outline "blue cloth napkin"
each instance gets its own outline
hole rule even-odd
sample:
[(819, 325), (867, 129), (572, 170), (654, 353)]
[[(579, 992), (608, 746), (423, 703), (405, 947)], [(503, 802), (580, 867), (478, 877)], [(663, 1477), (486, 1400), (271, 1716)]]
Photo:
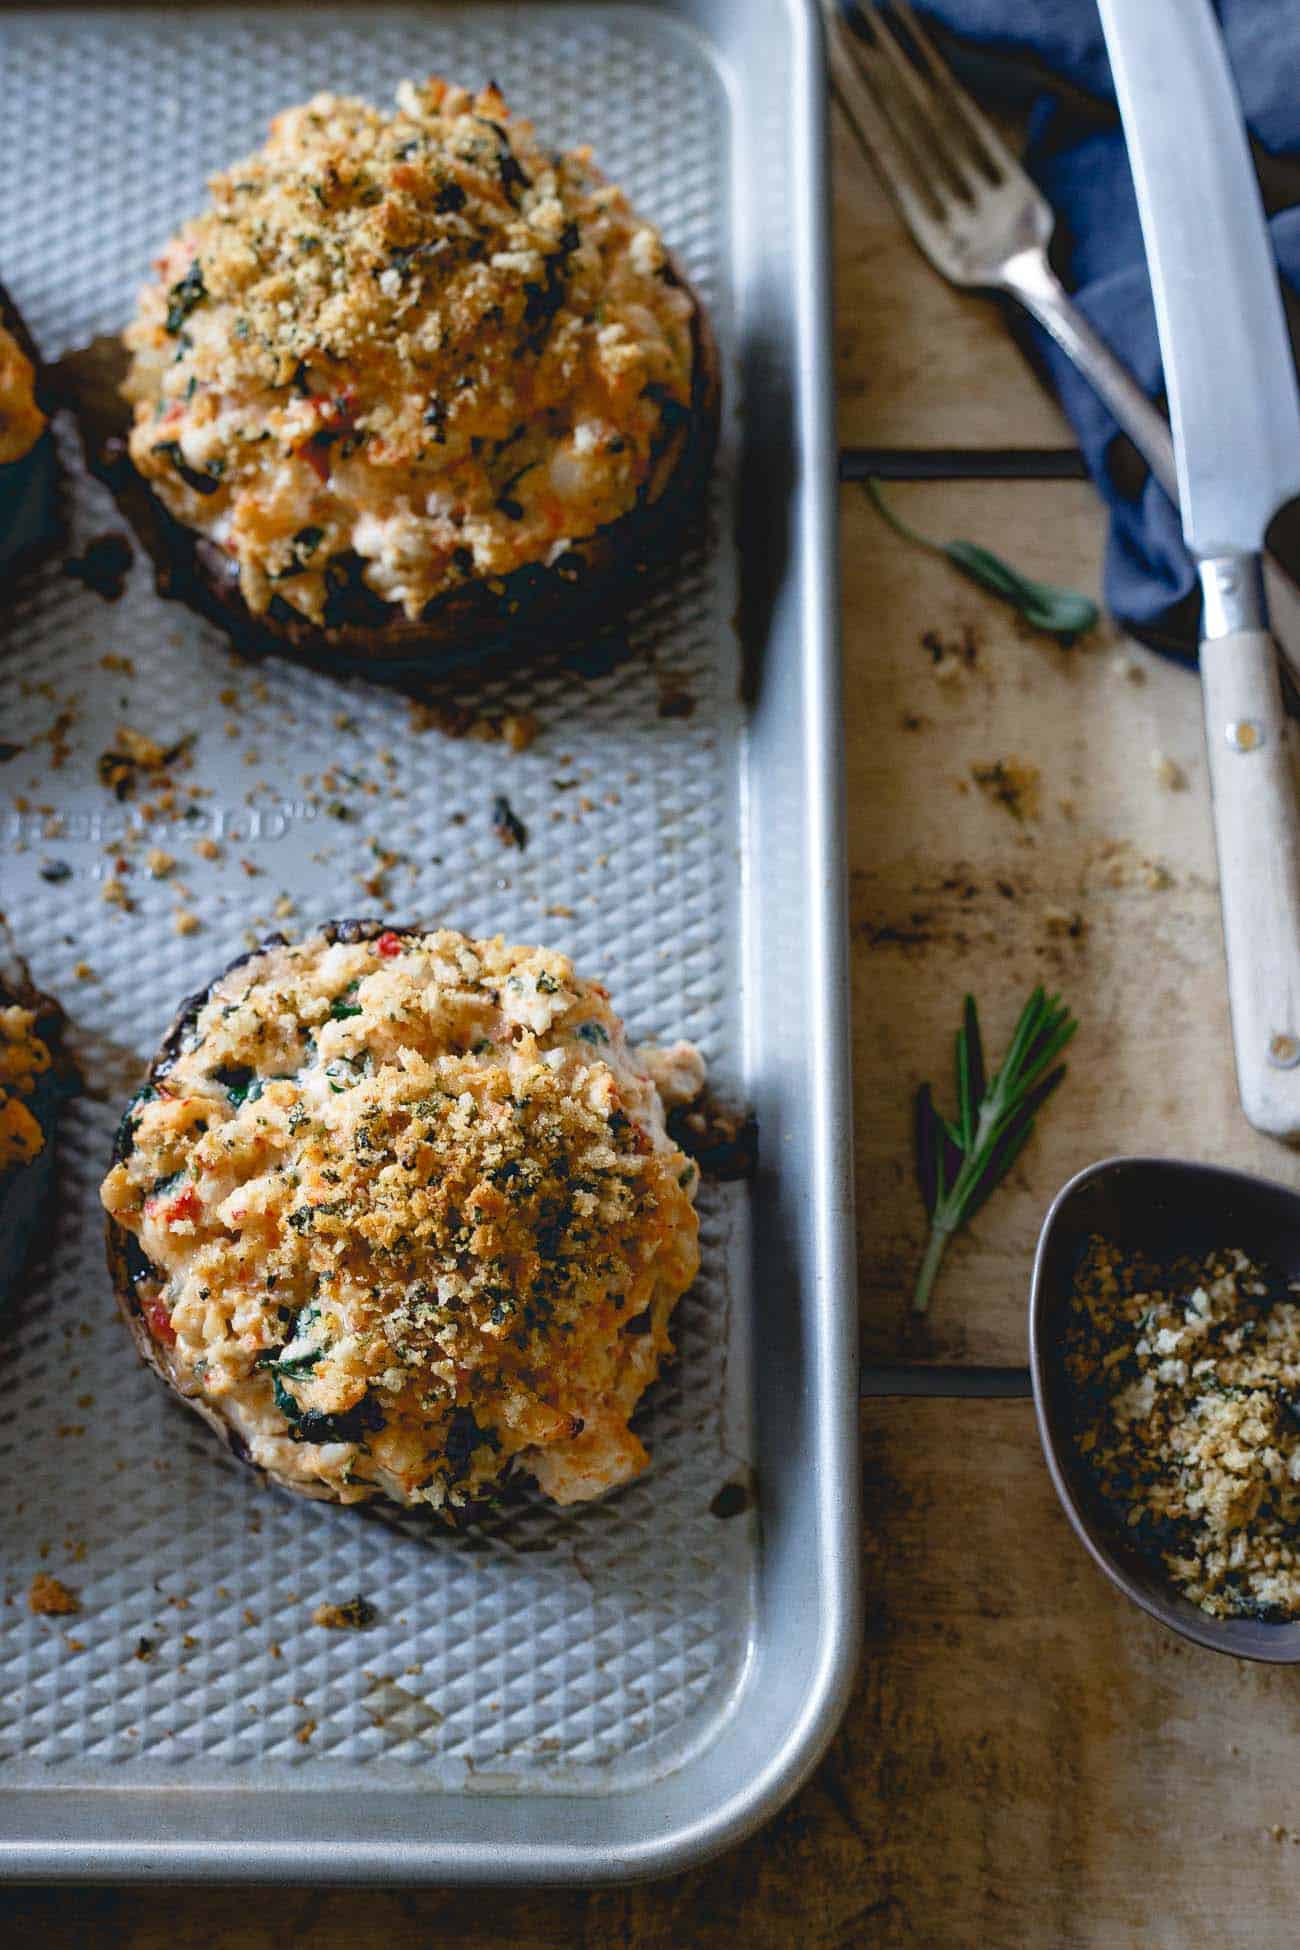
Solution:
[[(1078, 304), (1154, 399), (1162, 395), (1160, 355), (1138, 214), (1095, 0), (919, 0), (931, 23), (960, 37), (944, 47), (979, 93), (991, 85), (1032, 104), (1026, 164), (1058, 213), (1056, 262)], [(1149, 476), (1135, 483), (1115, 463), (1115, 422), (1058, 349), (1035, 327), (1036, 342), (1111, 517), (1105, 572), (1106, 601), (1114, 616), (1160, 647), (1194, 648), (1196, 580), (1174, 509)], [(1269, 155), (1300, 158), (1300, 0), (1215, 0), (1252, 137)], [(1298, 205), (1272, 217), (1272, 234), (1283, 279), (1300, 294), (1300, 209)]]

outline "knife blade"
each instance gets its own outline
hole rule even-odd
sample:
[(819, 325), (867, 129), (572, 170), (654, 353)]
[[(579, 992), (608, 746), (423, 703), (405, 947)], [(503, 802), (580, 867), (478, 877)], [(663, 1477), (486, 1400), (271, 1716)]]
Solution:
[(1280, 505), (1300, 491), (1300, 394), (1263, 207), (1227, 54), (1209, 0), (1098, 0), (1142, 221), (1172, 421), (1184, 535), (1198, 566), (1204, 601), (1200, 659), (1237, 1075), (1245, 1115), (1259, 1130), (1300, 1142), (1300, 830), (1274, 640), (1269, 633), (1260, 557), (1266, 528)]
[(1175, 440), (1184, 535), (1195, 556), (1261, 548), (1265, 527), (1281, 503), (1300, 490), (1300, 396), (1262, 200), (1223, 40), (1207, 0), (1099, 0), (1142, 220)]

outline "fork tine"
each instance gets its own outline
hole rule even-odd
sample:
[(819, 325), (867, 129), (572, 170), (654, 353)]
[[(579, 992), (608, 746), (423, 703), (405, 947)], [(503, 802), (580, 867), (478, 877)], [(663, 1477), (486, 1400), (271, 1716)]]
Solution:
[(943, 138), (927, 112), (924, 94), (917, 80), (900, 71), (897, 64), (904, 59), (874, 5), (866, 9), (856, 0), (844, 0), (842, 13), (852, 24), (848, 45), (851, 58), (871, 92), (880, 116), (890, 125), (897, 143), (909, 160), (913, 174), (940, 221), (950, 220), (954, 202), (972, 203), (971, 183), (963, 176)]
[(932, 168), (938, 167), (961, 198), (968, 203), (973, 200), (979, 186), (972, 173), (968, 144), (954, 144), (950, 122), (942, 116), (938, 97), (901, 42), (895, 22), (883, 5), (875, 4), (869, 14), (874, 40), (892, 75), (894, 89), (902, 96), (927, 148)]
[[(897, 135), (857, 58), (859, 43), (853, 29), (844, 21), (846, 33), (829, 35), (830, 74), (837, 95), (861, 143), (882, 175), (903, 217), (922, 244), (944, 209), (925, 170), (919, 167), (909, 147)], [(850, 49), (849, 34), (854, 36)]]
[(1023, 175), (1022, 166), (969, 94), (957, 80), (949, 65), (939, 53), (929, 33), (922, 25), (909, 0), (890, 0), (890, 4), (926, 62), (935, 91), (957, 114), (985, 165), (993, 174), (1017, 178)]

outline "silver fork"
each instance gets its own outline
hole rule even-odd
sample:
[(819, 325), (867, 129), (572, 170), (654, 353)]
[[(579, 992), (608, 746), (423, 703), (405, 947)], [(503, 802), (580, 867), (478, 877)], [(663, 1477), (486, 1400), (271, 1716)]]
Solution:
[(1047, 250), (1054, 227), (1053, 211), (991, 124), (956, 80), (906, 0), (820, 0), (826, 20), (832, 85), (914, 240), (935, 268), (952, 283), (1010, 295), (1038, 320), (1091, 384), (1176, 504), (1178, 488), (1169, 425), (1071, 300), (1049, 265)]

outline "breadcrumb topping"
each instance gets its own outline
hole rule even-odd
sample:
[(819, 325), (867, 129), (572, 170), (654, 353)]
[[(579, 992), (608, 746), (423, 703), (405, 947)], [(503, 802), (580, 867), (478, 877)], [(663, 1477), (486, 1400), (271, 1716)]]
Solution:
[(501, 576), (526, 564), (547, 564), (654, 493), (691, 401), (693, 303), (674, 277), (659, 236), (595, 170), (588, 151), (549, 152), (491, 86), (476, 94), (436, 79), (401, 83), (394, 113), (326, 93), (277, 117), (265, 148), (211, 181), (212, 205), (166, 245), (125, 338), (133, 360), (124, 391), (136, 409), (130, 456), (172, 513), (228, 550), (254, 613), (280, 605), (319, 621), (357, 562), (370, 591), (416, 620), (435, 597), (472, 577)]
[(136, 1290), (160, 1367), (181, 1391), (218, 1409), (263, 1467), (297, 1487), (350, 1502), (376, 1494), (450, 1510), (478, 1500), (515, 1465), (561, 1503), (594, 1495), (638, 1472), (647, 1456), (627, 1420), (670, 1346), (668, 1316), (697, 1271), (696, 1168), (666, 1135), (660, 1096), (599, 985), (581, 979), (561, 954), (457, 935), (380, 932), (359, 940), (323, 936), (261, 953), (216, 984), (172, 1065), (127, 1113), (118, 1162), (102, 1189), (105, 1206), (143, 1250)]
[(52, 1060), (50, 1049), (36, 1032), (37, 1011), (16, 1004), (0, 1007), (0, 1171), (32, 1162), (44, 1148), (45, 1135), (27, 1100), (33, 1098), (38, 1077), (49, 1070)]
[(45, 416), (35, 402), (35, 368), (12, 334), (0, 323), (0, 466), (15, 463), (31, 451), (44, 431), (47, 423)]
[(1106, 1500), (1138, 1542), (1158, 1557), (1183, 1593), (1212, 1616), (1288, 1619), (1300, 1616), (1300, 1287), (1234, 1249), (1160, 1265), (1125, 1256), (1099, 1237), (1090, 1241), (1075, 1284), (1065, 1366), (1078, 1394), (1078, 1445)]

